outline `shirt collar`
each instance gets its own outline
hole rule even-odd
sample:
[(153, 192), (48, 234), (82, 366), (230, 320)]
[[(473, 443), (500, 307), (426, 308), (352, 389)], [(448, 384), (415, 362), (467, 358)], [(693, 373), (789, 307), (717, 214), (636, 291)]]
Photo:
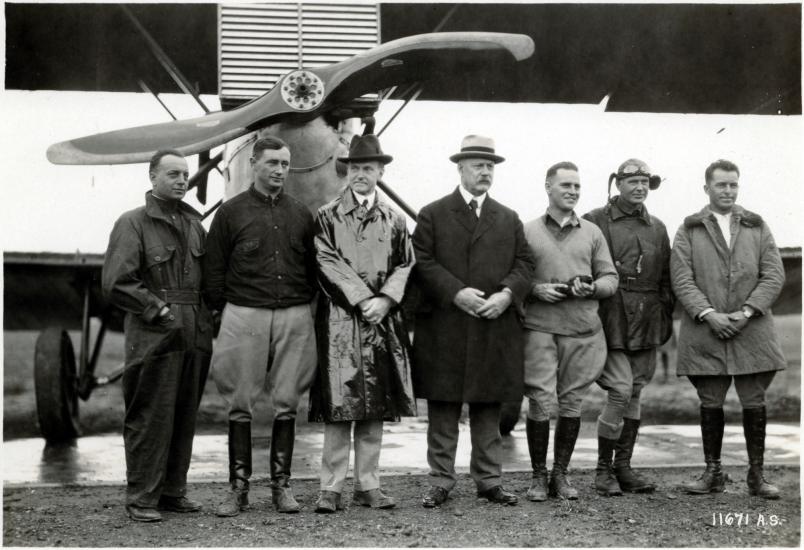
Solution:
[(376, 196), (376, 188), (370, 194), (364, 195), (352, 191), (354, 200), (357, 205), (362, 204), (364, 200), (368, 200), (367, 208), (371, 208), (375, 204)]
[(610, 203), (611, 205), (610, 211), (611, 219), (614, 220), (624, 217), (637, 217), (650, 224), (650, 218), (647, 212), (647, 208), (643, 204), (639, 205), (635, 208), (628, 210), (627, 206), (620, 200), (619, 195), (611, 199)]
[[(559, 227), (562, 227), (560, 219), (556, 219), (551, 213), (549, 207), (545, 213), (545, 222), (550, 220), (554, 223)], [(580, 222), (573, 209), (570, 215), (568, 223), (565, 225), (575, 226), (579, 226)]]
[(473, 198), (476, 202), (478, 208), (482, 208), (482, 205), (487, 196), (487, 193), (483, 193), (482, 195), (476, 196), (473, 195), (467, 191), (465, 189), (462, 185), (458, 185), (458, 189), (467, 206)]
[(283, 196), (283, 189), (279, 191), (275, 198), (263, 193), (257, 189), (253, 182), (249, 188), (251, 195), (259, 201), (267, 204), (271, 204), (275, 205), (280, 202)]

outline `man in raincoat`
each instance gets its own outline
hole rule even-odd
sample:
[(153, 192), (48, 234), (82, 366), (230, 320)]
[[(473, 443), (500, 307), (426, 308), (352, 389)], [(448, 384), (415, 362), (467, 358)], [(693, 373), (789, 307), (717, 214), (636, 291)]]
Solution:
[(609, 184), (614, 180), (619, 193), (603, 207), (595, 209), (583, 216), (600, 227), (606, 240), (619, 276), (619, 286), (614, 295), (599, 302), (599, 314), (606, 337), (608, 350), (604, 370), (596, 382), (609, 393), (607, 402), (598, 420), (598, 463), (595, 482), (597, 491), (604, 496), (618, 495), (622, 492), (652, 492), (656, 485), (631, 469), (630, 462), (640, 424), (640, 392), (652, 379), (656, 366), (656, 350), (672, 335), (672, 314), (674, 305), (669, 272), (670, 247), (668, 234), (662, 221), (649, 213), (645, 204), (649, 191), (658, 187), (661, 178), (653, 174), (646, 163), (638, 159), (628, 159), (610, 176)]
[(395, 507), (395, 500), (381, 491), (378, 468), (384, 420), (398, 421), (401, 416), (414, 416), (416, 412), (410, 375), (410, 345), (399, 307), (414, 260), (404, 216), (393, 209), (377, 196), (376, 185), (392, 157), (383, 153), (376, 136), (353, 137), (348, 157), (338, 158), (348, 164), (349, 185), (338, 198), (320, 208), (317, 214), (315, 244), (321, 289), (316, 318), (319, 364), (311, 394), (310, 421), (325, 421), (321, 474), (321, 489), (315, 512), (330, 513), (342, 508), (341, 495), (347, 472), (353, 425), (355, 456), (353, 502), (363, 506), (386, 509)]
[(186, 479), (191, 457), (197, 410), (208, 373), (212, 341), (211, 316), (200, 298), (202, 267), (206, 233), (200, 222), (200, 214), (181, 201), (187, 191), (188, 169), (183, 155), (176, 150), (161, 150), (153, 155), (148, 170), (153, 189), (145, 194), (145, 205), (120, 216), (112, 231), (102, 273), (103, 292), (111, 304), (125, 310), (125, 372), (122, 379), (125, 413), (123, 432), (126, 461), (126, 511), (132, 520), (146, 522), (162, 520), (158, 509), (180, 512), (197, 512), (202, 505), (185, 497)]
[(750, 494), (770, 499), (779, 498), (779, 489), (764, 479), (763, 467), (766, 421), (765, 392), (776, 372), (787, 367), (777, 339), (771, 309), (785, 282), (781, 258), (769, 228), (760, 216), (736, 204), (740, 173), (736, 164), (726, 160), (717, 160), (706, 169), (704, 189), (710, 202), (703, 210), (686, 218), (676, 234), (671, 256), (671, 276), (673, 288), (686, 313), (681, 319), (677, 373), (688, 377), (696, 388), (700, 401), (700, 421), (706, 469), (699, 479), (685, 485), (688, 493), (703, 494), (723, 491), (726, 477), (721, 468), (720, 455), (724, 429), (723, 405), (727, 391), (733, 379), (741, 403), (744, 433), (749, 461), (747, 483)]

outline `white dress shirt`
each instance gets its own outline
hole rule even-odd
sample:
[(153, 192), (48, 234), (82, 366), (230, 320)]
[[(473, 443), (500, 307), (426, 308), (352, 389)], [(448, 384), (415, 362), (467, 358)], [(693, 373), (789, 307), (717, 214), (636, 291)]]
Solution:
[(466, 191), (463, 186), (457, 187), (468, 207), (471, 200), (473, 199), (477, 202), (476, 215), (479, 219), (482, 208), (483, 203), (488, 193), (484, 193), (481, 195), (475, 196)]

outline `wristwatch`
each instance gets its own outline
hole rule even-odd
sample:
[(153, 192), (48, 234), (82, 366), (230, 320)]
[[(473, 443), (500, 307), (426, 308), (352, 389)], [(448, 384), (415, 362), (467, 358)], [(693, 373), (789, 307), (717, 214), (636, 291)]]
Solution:
[(753, 315), (753, 311), (748, 309), (749, 308), (743, 308), (742, 311), (743, 314), (746, 319), (751, 319)]

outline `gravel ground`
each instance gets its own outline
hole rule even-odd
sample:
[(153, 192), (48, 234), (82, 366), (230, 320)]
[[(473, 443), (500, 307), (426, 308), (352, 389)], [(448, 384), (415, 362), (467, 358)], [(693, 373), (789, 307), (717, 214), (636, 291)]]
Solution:
[[(372, 546), (385, 547), (557, 547), (717, 547), (800, 546), (800, 491), (798, 467), (767, 467), (767, 477), (783, 489), (783, 498), (772, 502), (746, 495), (744, 468), (725, 468), (734, 480), (721, 495), (687, 496), (675, 488), (679, 483), (700, 473), (698, 469), (678, 468), (647, 470), (660, 486), (655, 494), (604, 498), (593, 492), (593, 471), (572, 471), (572, 478), (582, 497), (576, 502), (553, 500), (543, 503), (520, 502), (516, 507), (502, 507), (477, 498), (471, 480), (463, 475), (445, 506), (427, 511), (420, 506), (420, 498), (427, 485), (427, 476), (390, 476), (383, 478), (383, 487), (400, 502), (396, 510), (382, 511), (352, 506), (345, 511), (326, 516), (312, 513), (318, 485), (313, 481), (294, 481), (294, 490), (304, 509), (299, 515), (280, 515), (271, 509), (270, 492), (264, 479), (253, 482), (250, 509), (236, 518), (217, 518), (212, 511), (227, 487), (219, 483), (191, 485), (188, 495), (204, 503), (204, 510), (196, 514), (164, 513), (165, 521), (155, 524), (134, 523), (126, 518), (123, 505), (124, 487), (4, 488), (3, 539), (4, 546), (140, 546), (234, 547), (279, 546), (310, 547)], [(530, 479), (527, 473), (505, 474), (506, 486), (523, 498)], [(743, 514), (738, 526), (737, 514)]]

